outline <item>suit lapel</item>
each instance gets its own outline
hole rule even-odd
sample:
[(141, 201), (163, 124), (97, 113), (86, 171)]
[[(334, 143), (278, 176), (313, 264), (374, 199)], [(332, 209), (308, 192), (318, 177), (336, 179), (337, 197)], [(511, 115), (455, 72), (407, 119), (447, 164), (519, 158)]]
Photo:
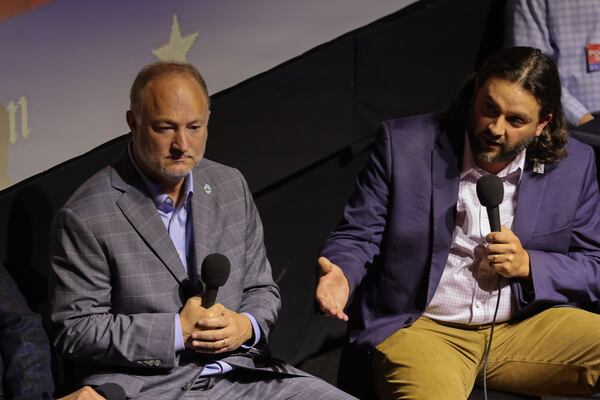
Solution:
[(206, 172), (205, 162), (202, 161), (198, 167), (194, 168), (194, 194), (192, 198), (192, 217), (194, 233), (194, 244), (196, 269), (200, 279), (201, 266), (202, 262), (206, 256), (213, 252), (209, 246), (210, 244), (211, 222), (213, 218), (214, 210), (214, 195), (212, 191), (215, 185)]
[(432, 255), (428, 289), (427, 304), (431, 300), (439, 282), (448, 257), (454, 225), (455, 211), (458, 194), (460, 171), (460, 155), (457, 149), (462, 149), (462, 140), (455, 141), (454, 148), (448, 134), (442, 133), (435, 144), (432, 153), (431, 167), (432, 181), (432, 219), (431, 223), (432, 237)]
[(184, 267), (151, 198), (147, 195), (144, 185), (130, 161), (126, 151), (118, 160), (111, 172), (111, 178), (113, 187), (123, 192), (117, 203), (126, 218), (155, 254), (172, 274), (179, 283), (186, 279), (187, 275)]
[(528, 248), (528, 242), (532, 236), (541, 207), (541, 202), (544, 196), (548, 179), (542, 179), (542, 175), (536, 173), (532, 171), (531, 167), (526, 164), (525, 170), (518, 188), (518, 193), (514, 225), (514, 232), (520, 240), (524, 248)]

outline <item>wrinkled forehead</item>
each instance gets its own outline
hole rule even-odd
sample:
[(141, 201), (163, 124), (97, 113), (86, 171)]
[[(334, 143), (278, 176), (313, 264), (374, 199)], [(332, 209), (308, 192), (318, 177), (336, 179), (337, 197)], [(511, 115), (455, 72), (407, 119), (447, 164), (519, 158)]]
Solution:
[(181, 74), (165, 74), (150, 80), (141, 91), (141, 112), (151, 113), (168, 111), (191, 106), (201, 113), (206, 113), (208, 110), (208, 99), (207, 95), (200, 84), (192, 77)]
[(537, 117), (541, 109), (541, 105), (539, 101), (532, 92), (523, 87), (519, 82), (514, 82), (501, 78), (491, 77), (480, 86), (475, 94), (477, 101), (485, 101), (490, 102), (506, 111), (522, 114), (526, 114)]

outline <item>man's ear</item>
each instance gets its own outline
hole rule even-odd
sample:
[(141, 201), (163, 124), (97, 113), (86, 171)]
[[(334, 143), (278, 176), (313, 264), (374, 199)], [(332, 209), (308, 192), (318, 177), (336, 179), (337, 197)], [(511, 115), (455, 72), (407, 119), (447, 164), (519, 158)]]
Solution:
[(129, 109), (126, 113), (126, 120), (128, 125), (131, 132), (134, 133), (137, 131), (136, 120), (134, 115), (132, 111), (130, 110)]
[(541, 119), (537, 127), (536, 128), (535, 136), (537, 137), (541, 135), (548, 124), (552, 119), (553, 117), (552, 113), (549, 113)]

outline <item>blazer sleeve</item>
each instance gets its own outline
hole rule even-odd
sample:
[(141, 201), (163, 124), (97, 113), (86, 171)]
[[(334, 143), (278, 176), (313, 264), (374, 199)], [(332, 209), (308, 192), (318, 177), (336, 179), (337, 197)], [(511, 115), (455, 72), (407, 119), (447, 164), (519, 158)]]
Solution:
[(102, 364), (155, 368), (167, 368), (175, 366), (176, 362), (174, 345), (174, 313), (159, 312), (153, 313), (121, 314), (113, 313), (111, 306), (111, 286), (110, 249), (103, 248), (85, 222), (72, 209), (64, 208), (59, 211), (54, 220), (51, 247), (51, 267), (50, 294), (52, 305), (51, 317), (55, 328), (54, 344), (65, 357), (80, 358)]
[(52, 396), (54, 388), (52, 374), (50, 369), (51, 361), (48, 339), (42, 325), (40, 316), (32, 312), (6, 269), (0, 265), (0, 348), (4, 373), (2, 378), (5, 398), (20, 400), (31, 399), (40, 399), (44, 396)]
[(539, 250), (528, 250), (530, 260), (533, 283), (534, 297), (531, 302), (526, 300), (527, 296), (520, 291), (517, 292), (521, 308), (525, 307), (533, 302), (540, 302), (548, 304), (561, 304), (574, 303), (587, 304), (598, 301), (600, 297), (600, 200), (593, 152), (589, 149), (584, 165), (579, 164), (585, 171), (583, 182), (578, 198), (578, 202), (573, 219), (572, 230), (568, 251), (564, 254)]
[(351, 292), (358, 286), (365, 275), (367, 265), (373, 262), (374, 257), (380, 253), (380, 246), (386, 226), (388, 209), (391, 175), (391, 166), (392, 160), (390, 138), (388, 126), (384, 123), (377, 134), (373, 152), (365, 169), (359, 175), (354, 193), (344, 208), (342, 220), (336, 229), (328, 237), (320, 253), (342, 269), (348, 280)]
[(261, 330), (261, 340), (259, 344), (266, 344), (266, 339), (276, 320), (281, 304), (279, 289), (273, 280), (271, 267), (266, 254), (262, 222), (248, 186), (243, 177), (239, 173), (243, 189), (246, 211), (246, 228), (245, 232), (246, 250), (245, 258), (246, 262), (246, 270), (242, 298), (239, 313), (245, 312), (251, 314), (257, 321)]

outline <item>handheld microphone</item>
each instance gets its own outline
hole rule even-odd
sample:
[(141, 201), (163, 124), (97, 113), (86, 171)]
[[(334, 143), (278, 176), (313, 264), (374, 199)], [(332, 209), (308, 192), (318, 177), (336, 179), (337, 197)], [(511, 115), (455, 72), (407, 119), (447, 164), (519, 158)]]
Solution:
[(214, 253), (209, 255), (203, 260), (201, 268), (201, 277), (205, 284), (205, 290), (202, 299), (203, 307), (208, 308), (214, 305), (219, 287), (223, 286), (227, 280), (230, 272), (230, 263), (227, 257), (219, 253)]
[(104, 383), (95, 388), (96, 392), (97, 392), (108, 400), (126, 400), (126, 394), (123, 388), (119, 384), (113, 383)]
[[(501, 232), (501, 226), (498, 206), (502, 203), (504, 193), (502, 181), (495, 175), (490, 174), (481, 177), (477, 182), (476, 189), (478, 198), (481, 204), (486, 207), (491, 231), (494, 232)], [(484, 354), (483, 379), (484, 396), (487, 400), (487, 370), (489, 355), (492, 343), (493, 334), (501, 296), (500, 281), (498, 278), (497, 299), (492, 322), (491, 330)]]
[(477, 182), (476, 189), (478, 198), (480, 202), (487, 210), (491, 232), (501, 232), (501, 227), (499, 211), (498, 207), (502, 202), (504, 193), (502, 181), (495, 175), (490, 174), (482, 176)]

